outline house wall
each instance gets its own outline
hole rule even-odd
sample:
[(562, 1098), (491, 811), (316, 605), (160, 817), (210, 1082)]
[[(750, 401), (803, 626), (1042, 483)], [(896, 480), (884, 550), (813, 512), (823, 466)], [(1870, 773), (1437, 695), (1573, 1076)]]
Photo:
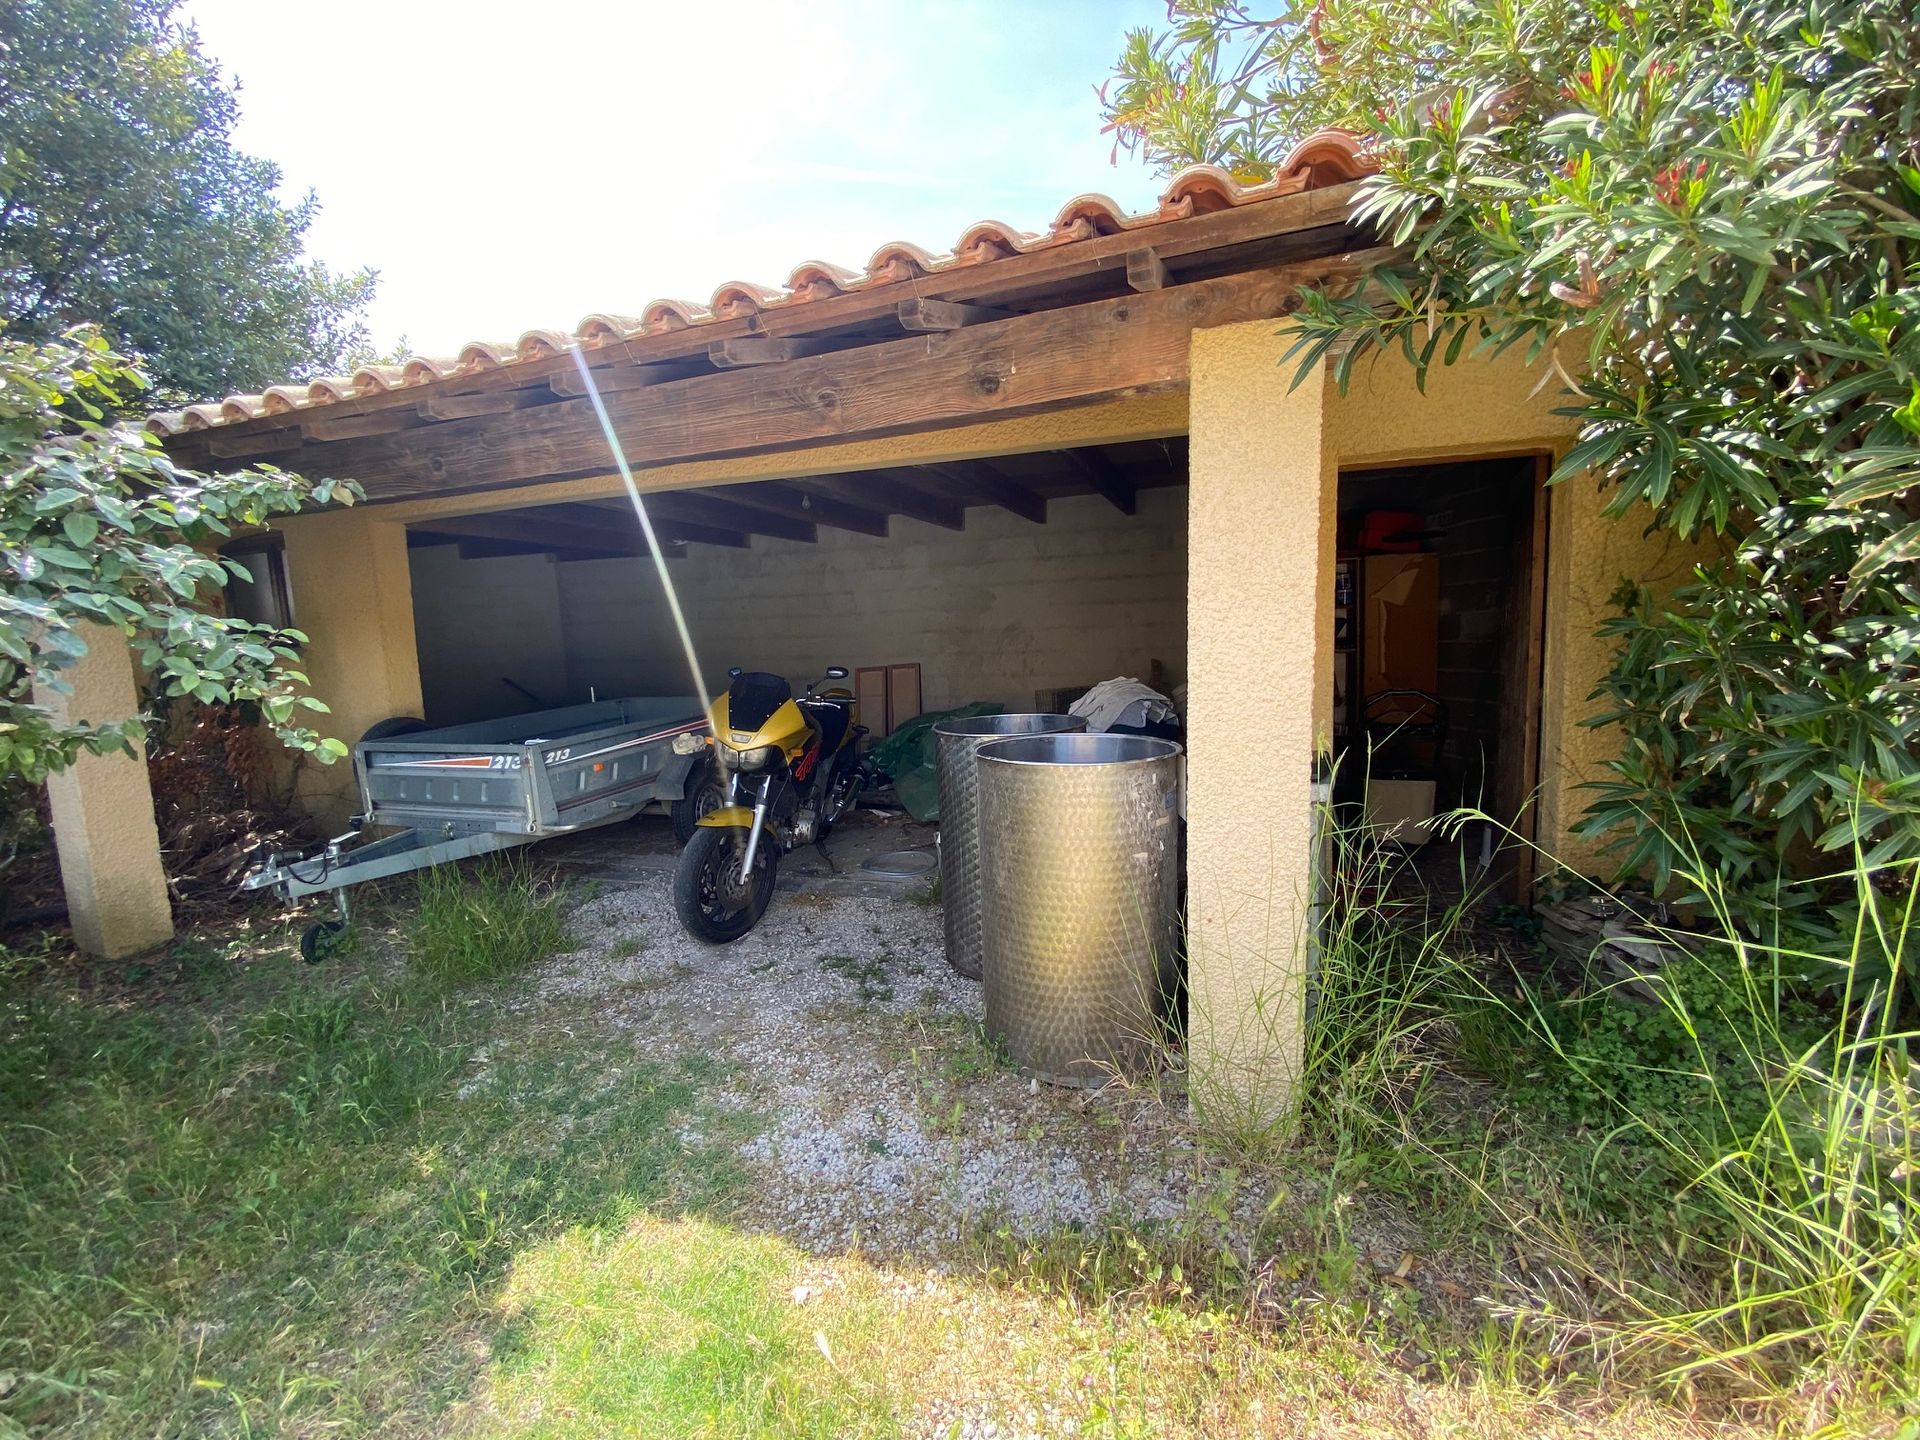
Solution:
[[(1141, 491), (1137, 516), (1126, 516), (1097, 496), (1053, 500), (1046, 525), (991, 507), (970, 508), (961, 533), (895, 516), (887, 539), (822, 527), (815, 545), (756, 536), (748, 552), (698, 546), (668, 565), (711, 689), (719, 689), (729, 665), (783, 674), (798, 685), (818, 677), (828, 664), (921, 663), (924, 707), (932, 711), (981, 699), (1030, 708), (1036, 689), (1091, 684), (1116, 674), (1146, 675), (1150, 660), (1161, 660), (1177, 678), (1185, 672), (1186, 492), (1173, 488)], [(567, 668), (575, 693), (592, 683), (602, 695), (685, 690), (684, 662), (653, 568), (643, 560), (599, 560), (557, 566)]]
[[(351, 744), (370, 726), (388, 717), (421, 714), (422, 704), (406, 533), (399, 517), (385, 507), (358, 507), (295, 517), (283, 523), (295, 625), (309, 636), (300, 658), (315, 697), (322, 697), (329, 711), (302, 718), (319, 732)], [(331, 827), (338, 827), (359, 805), (351, 764), (344, 760), (328, 765), (302, 759), (296, 763), (293, 792), (300, 805)]]
[(506, 683), (508, 677), (555, 706), (584, 698), (585, 690), (570, 685), (561, 611), (560, 576), (564, 568), (543, 554), (462, 560), (457, 545), (435, 545), (409, 551), (424, 719), (435, 725), (489, 719), (534, 708), (534, 703)]

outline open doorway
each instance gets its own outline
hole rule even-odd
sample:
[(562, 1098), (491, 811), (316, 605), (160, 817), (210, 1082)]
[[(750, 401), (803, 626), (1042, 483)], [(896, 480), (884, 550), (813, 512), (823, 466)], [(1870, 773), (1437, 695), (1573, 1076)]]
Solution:
[[(1521, 890), (1532, 877), (1521, 850), (1503, 843), (1498, 826), (1531, 837), (1538, 774), (1545, 545), (1544, 456), (1524, 455), (1347, 472), (1338, 480), (1338, 556), (1334, 599), (1336, 800), (1401, 844), (1419, 849), (1421, 871), (1476, 872), (1491, 864)], [(1448, 840), (1429, 821), (1461, 806), (1484, 810), (1496, 824), (1474, 825)]]

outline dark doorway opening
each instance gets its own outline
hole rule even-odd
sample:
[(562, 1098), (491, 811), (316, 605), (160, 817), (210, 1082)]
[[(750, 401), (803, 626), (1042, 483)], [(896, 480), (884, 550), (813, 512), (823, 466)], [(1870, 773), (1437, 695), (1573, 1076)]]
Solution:
[[(1341, 760), (1337, 798), (1387, 827), (1402, 817), (1401, 842), (1440, 846), (1418, 820), (1462, 807), (1478, 808), (1525, 838), (1531, 838), (1539, 763), (1547, 457), (1526, 455), (1345, 472), (1338, 483), (1339, 551), (1335, 600), (1335, 749)], [(1532, 877), (1524, 850), (1485, 827), (1471, 827), (1462, 838), (1472, 863), (1497, 850), (1500, 869), (1523, 889)]]

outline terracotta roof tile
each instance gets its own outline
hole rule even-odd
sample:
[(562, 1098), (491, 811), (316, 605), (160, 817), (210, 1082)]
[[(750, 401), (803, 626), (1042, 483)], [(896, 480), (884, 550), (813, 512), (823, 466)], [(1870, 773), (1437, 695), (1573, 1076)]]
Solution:
[(515, 345), (479, 341), (475, 340), (462, 347), (457, 358), (456, 370), (466, 373), (497, 369), (502, 367), (516, 356)]
[(574, 337), (564, 332), (550, 329), (534, 329), (523, 333), (516, 342), (515, 353), (517, 358), (524, 360), (564, 354), (572, 345)]
[(671, 299), (657, 299), (648, 303), (642, 310), (642, 329), (646, 334), (687, 328), (710, 318), (712, 313), (697, 303)]
[(857, 287), (863, 278), (860, 272), (824, 261), (807, 261), (796, 267), (787, 280), (786, 287), (796, 302), (827, 298)]
[(1131, 216), (1107, 196), (1091, 193), (1075, 197), (1060, 209), (1044, 234), (1030, 233), (991, 219), (968, 226), (949, 253), (939, 254), (903, 240), (880, 246), (862, 271), (810, 259), (794, 269), (781, 289), (735, 280), (721, 285), (707, 305), (676, 299), (653, 300), (635, 316), (597, 312), (584, 317), (571, 333), (546, 329), (527, 330), (513, 345), (472, 340), (454, 357), (410, 357), (404, 365), (363, 367), (350, 377), (322, 377), (304, 387), (278, 384), (261, 395), (231, 395), (219, 404), (203, 404), (149, 415), (146, 427), (162, 437), (429, 383), (459, 374), (471, 374), (562, 353), (573, 344), (600, 346), (717, 321), (802, 306), (840, 294), (909, 281), (1030, 252), (1149, 227), (1359, 178), (1374, 167), (1355, 137), (1342, 131), (1321, 131), (1302, 139), (1269, 181), (1248, 186), (1216, 166), (1191, 166), (1170, 178), (1154, 211)]
[(590, 346), (620, 342), (643, 330), (643, 323), (639, 318), (601, 313), (596, 313), (582, 318), (575, 330), (575, 334), (582, 344)]
[(405, 376), (404, 367), (400, 365), (362, 366), (354, 372), (351, 378), (351, 387), (354, 394), (363, 396), (384, 393), (404, 383)]
[(409, 385), (423, 384), (443, 378), (457, 369), (458, 363), (457, 358), (445, 357), (411, 356), (402, 367), (403, 383)]
[(717, 288), (709, 304), (709, 313), (716, 318), (738, 318), (757, 313), (786, 299), (786, 293), (779, 289), (743, 281), (730, 281)]

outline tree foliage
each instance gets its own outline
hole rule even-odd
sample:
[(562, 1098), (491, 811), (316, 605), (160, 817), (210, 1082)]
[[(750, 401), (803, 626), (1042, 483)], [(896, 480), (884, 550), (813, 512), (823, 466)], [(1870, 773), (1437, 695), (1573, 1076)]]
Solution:
[[(1870, 866), (1920, 852), (1920, 141), (1920, 21), (1910, 0), (1657, 0), (1444, 0), (1410, 9), (1373, 0), (1283, 1), (1271, 23), (1217, 0), (1181, 0), (1181, 30), (1131, 41), (1108, 113), (1124, 140), (1167, 164), (1257, 142), (1269, 159), (1286, 138), (1329, 123), (1362, 131), (1382, 162), (1356, 206), (1404, 255), (1357, 294), (1311, 296), (1293, 326), (1297, 362), (1330, 359), (1341, 384), (1365, 353), (1394, 350), (1419, 369), (1516, 347), (1561, 369), (1580, 436), (1554, 480), (1603, 486), (1613, 517), (1719, 543), (1688, 584), (1661, 598), (1627, 577), (1609, 633), (1620, 645), (1592, 723), (1615, 728), (1623, 745), (1583, 822), (1622, 863), (1666, 882), (1697, 842), (1756, 928), (1786, 922), (1825, 950), (1859, 915), (1845, 882), (1817, 883), (1861, 854)], [(1209, 49), (1193, 35), (1218, 30), (1240, 46)], [(1175, 154), (1184, 133), (1215, 149)], [(1180, 117), (1193, 106), (1220, 108), (1212, 120)]]
[(229, 138), (238, 112), (234, 87), (199, 49), (194, 32), (173, 22), (174, 0), (12, 0), (0, 9), (0, 317), (17, 340), (45, 341), (82, 322), (98, 322), (117, 345), (143, 357), (162, 403), (213, 397), (328, 371), (366, 341), (360, 313), (373, 293), (372, 272), (337, 275), (301, 256), (305, 235), (318, 209), (313, 195), (290, 207), (276, 199), (277, 167), (235, 149)]
[(266, 468), (208, 477), (175, 467), (146, 431), (104, 417), (142, 389), (144, 378), (97, 333), (81, 331), (44, 347), (0, 340), (0, 655), (0, 774), (37, 780), (70, 764), (78, 753), (123, 751), (142, 733), (139, 716), (104, 726), (61, 719), (35, 697), (72, 692), (66, 674), (87, 652), (86, 627), (106, 626), (127, 636), (154, 692), (212, 703), (253, 703), (284, 743), (330, 761), (346, 749), (300, 723), (302, 712), (325, 712), (294, 665), (304, 635), (214, 614), (207, 604), (239, 568), (207, 551), (223, 537), (309, 504), (350, 503), (361, 493), (352, 483), (317, 482)]

